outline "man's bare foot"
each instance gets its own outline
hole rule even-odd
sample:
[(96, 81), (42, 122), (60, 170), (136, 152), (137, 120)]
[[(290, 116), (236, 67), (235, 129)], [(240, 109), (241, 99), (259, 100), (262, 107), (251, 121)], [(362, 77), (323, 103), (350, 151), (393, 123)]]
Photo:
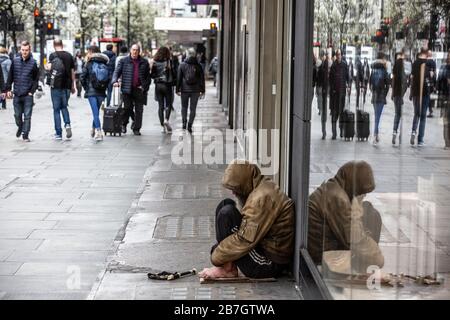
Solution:
[(229, 278), (234, 278), (238, 277), (238, 269), (236, 268), (230, 271), (225, 270), (224, 268), (218, 267), (214, 267), (212, 268), (208, 268), (199, 273), (199, 277), (201, 278), (208, 279)]

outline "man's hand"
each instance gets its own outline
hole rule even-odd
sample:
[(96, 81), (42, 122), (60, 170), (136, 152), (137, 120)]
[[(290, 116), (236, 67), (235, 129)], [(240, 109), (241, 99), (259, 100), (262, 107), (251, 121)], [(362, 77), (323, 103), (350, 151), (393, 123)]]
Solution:
[(33, 93), (30, 92), (29, 94), (28, 92), (28, 96), (33, 96)]
[(175, 93), (179, 96), (181, 96), (181, 92), (177, 92)]
[(51, 63), (47, 63), (44, 68), (46, 69), (44, 70), (51, 71), (52, 64)]
[(120, 83), (118, 82), (116, 82), (116, 84), (115, 82), (113, 86), (117, 88), (120, 87)]
[(10, 91), (8, 91), (6, 95), (7, 98), (10, 99), (12, 98), (12, 92)]

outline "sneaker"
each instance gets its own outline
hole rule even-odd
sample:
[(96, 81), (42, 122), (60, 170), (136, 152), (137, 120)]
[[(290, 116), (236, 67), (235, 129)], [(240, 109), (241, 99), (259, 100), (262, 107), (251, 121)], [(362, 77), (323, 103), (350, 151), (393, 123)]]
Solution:
[(23, 129), (19, 128), (16, 133), (16, 137), (19, 138), (20, 138), (22, 134), (22, 130)]
[(97, 129), (96, 131), (95, 129), (95, 135), (94, 137), (95, 141), (103, 141), (103, 134), (101, 130)]
[(187, 131), (191, 134), (193, 134), (193, 131), (192, 126), (188, 126), (188, 127)]
[(123, 125), (122, 126), (122, 133), (125, 134), (127, 133), (127, 126)]
[(68, 125), (65, 127), (66, 131), (66, 137), (67, 139), (71, 139), (72, 137), (72, 130), (70, 125)]
[(90, 134), (93, 139), (95, 136), (96, 130), (93, 128), (92, 127)]
[(379, 135), (376, 135), (375, 139), (377, 143), (380, 143), (380, 140)]
[(434, 117), (432, 113), (428, 115), (427, 118), (433, 118)]
[(26, 142), (30, 142), (30, 140), (28, 134), (24, 134), (23, 137), (23, 141)]
[(166, 121), (164, 124), (165, 127), (167, 131), (167, 133), (172, 133), (172, 128), (169, 122), (170, 121)]
[(140, 131), (136, 130), (133, 132), (135, 136), (141, 136), (142, 134), (141, 135)]
[(418, 145), (419, 148), (424, 147), (426, 146), (424, 142), (419, 142)]
[(395, 145), (396, 145), (397, 135), (397, 133), (394, 133), (392, 139), (392, 144)]
[(56, 141), (62, 140), (62, 135), (59, 135), (55, 134), (53, 138), (55, 139), (53, 140), (58, 140)]
[(185, 131), (186, 131), (187, 127), (187, 124), (185, 123), (183, 123), (182, 130)]
[(410, 143), (413, 147), (415, 145), (416, 135), (416, 133), (412, 133), (410, 141)]
[(163, 126), (161, 130), (161, 133), (166, 134), (167, 132), (167, 130), (165, 126)]

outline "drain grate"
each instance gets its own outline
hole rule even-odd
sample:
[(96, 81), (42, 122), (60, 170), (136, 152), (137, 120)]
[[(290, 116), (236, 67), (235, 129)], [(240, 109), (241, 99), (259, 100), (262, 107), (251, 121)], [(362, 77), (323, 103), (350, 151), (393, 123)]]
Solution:
[(390, 244), (391, 243), (395, 243), (406, 244), (411, 242), (409, 238), (406, 236), (402, 230), (398, 230), (398, 238), (394, 237), (391, 232), (389, 232), (387, 228), (383, 225), (382, 228), (381, 232), (380, 243)]
[(154, 239), (173, 240), (186, 240), (191, 239), (206, 240), (210, 240), (214, 234), (214, 221), (213, 217), (208, 216), (186, 217), (179, 217), (169, 216), (158, 219), (154, 235)]
[(215, 184), (217, 185), (167, 185), (164, 195), (164, 199), (169, 200), (173, 200), (182, 199), (186, 200), (193, 199), (222, 199), (227, 196), (224, 191), (221, 185)]

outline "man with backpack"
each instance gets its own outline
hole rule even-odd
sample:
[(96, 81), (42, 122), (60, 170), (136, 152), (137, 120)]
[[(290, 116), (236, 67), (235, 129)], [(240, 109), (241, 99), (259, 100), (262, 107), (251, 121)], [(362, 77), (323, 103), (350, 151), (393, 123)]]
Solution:
[(127, 126), (129, 122), (129, 118), (133, 116), (133, 109), (134, 111), (134, 121), (131, 127), (135, 136), (140, 136), (141, 135), (140, 131), (142, 127), (143, 109), (147, 102), (147, 96), (151, 82), (150, 73), (150, 66), (148, 60), (143, 58), (140, 56), (141, 50), (139, 45), (136, 44), (131, 47), (130, 55), (120, 61), (114, 73), (112, 81), (115, 87), (120, 87), (123, 95), (124, 107), (124, 114), (122, 130), (124, 134), (127, 132)]
[(398, 137), (398, 131), (402, 114), (402, 110), (404, 103), (404, 96), (408, 88), (407, 83), (407, 77), (405, 71), (404, 62), (405, 56), (404, 51), (397, 54), (397, 58), (393, 68), (392, 91), (392, 100), (394, 101), (395, 109), (395, 115), (393, 133), (392, 144), (396, 146), (397, 135)]
[[(109, 58), (108, 67), (110, 74), (110, 79), (111, 81), (116, 67), (116, 60), (117, 56), (115, 52), (114, 51), (114, 47), (111, 43), (107, 45), (107, 50), (102, 54), (106, 55)], [(107, 106), (110, 106), (112, 94), (113, 85), (112, 80), (108, 86), (107, 99)]]
[(372, 93), (372, 101), (374, 108), (375, 117), (375, 121), (374, 138), (373, 143), (375, 146), (379, 144), (380, 140), (379, 135), (379, 126), (384, 107), (387, 103), (386, 97), (389, 90), (389, 76), (387, 71), (386, 62), (384, 54), (380, 52), (377, 59), (373, 64), (372, 68), (372, 72), (370, 80), (370, 89)]
[[(199, 98), (205, 96), (205, 78), (203, 69), (197, 59), (195, 50), (192, 48), (188, 50), (188, 58), (180, 66), (178, 72), (176, 91), (177, 95), (181, 96), (182, 108), (183, 131), (187, 129), (191, 135), (193, 131), (192, 129), (196, 114), (196, 110)], [(190, 105), (190, 111), (189, 122), (187, 117), (189, 105)]]
[(416, 60), (413, 65), (412, 70), (411, 79), (412, 83), (411, 88), (410, 98), (413, 102), (414, 108), (414, 115), (412, 131), (410, 142), (413, 147), (415, 145), (417, 136), (417, 129), (419, 129), (418, 138), (418, 146), (421, 147), (425, 146), (424, 140), (428, 108), (429, 104), (430, 96), (429, 88), (426, 83), (426, 79), (430, 77), (430, 71), (427, 65), (428, 48), (422, 48)]
[(55, 136), (54, 135), (55, 140), (62, 140), (61, 114), (62, 114), (66, 132), (66, 138), (71, 140), (72, 136), (70, 117), (68, 107), (68, 103), (71, 93), (76, 94), (75, 84), (76, 80), (75, 75), (75, 66), (73, 56), (69, 53), (63, 50), (63, 42), (60, 40), (54, 40), (54, 46), (55, 52), (50, 55), (49, 62), (46, 67), (47, 71), (49, 72), (47, 84), (51, 86), (51, 95), (54, 114)]

